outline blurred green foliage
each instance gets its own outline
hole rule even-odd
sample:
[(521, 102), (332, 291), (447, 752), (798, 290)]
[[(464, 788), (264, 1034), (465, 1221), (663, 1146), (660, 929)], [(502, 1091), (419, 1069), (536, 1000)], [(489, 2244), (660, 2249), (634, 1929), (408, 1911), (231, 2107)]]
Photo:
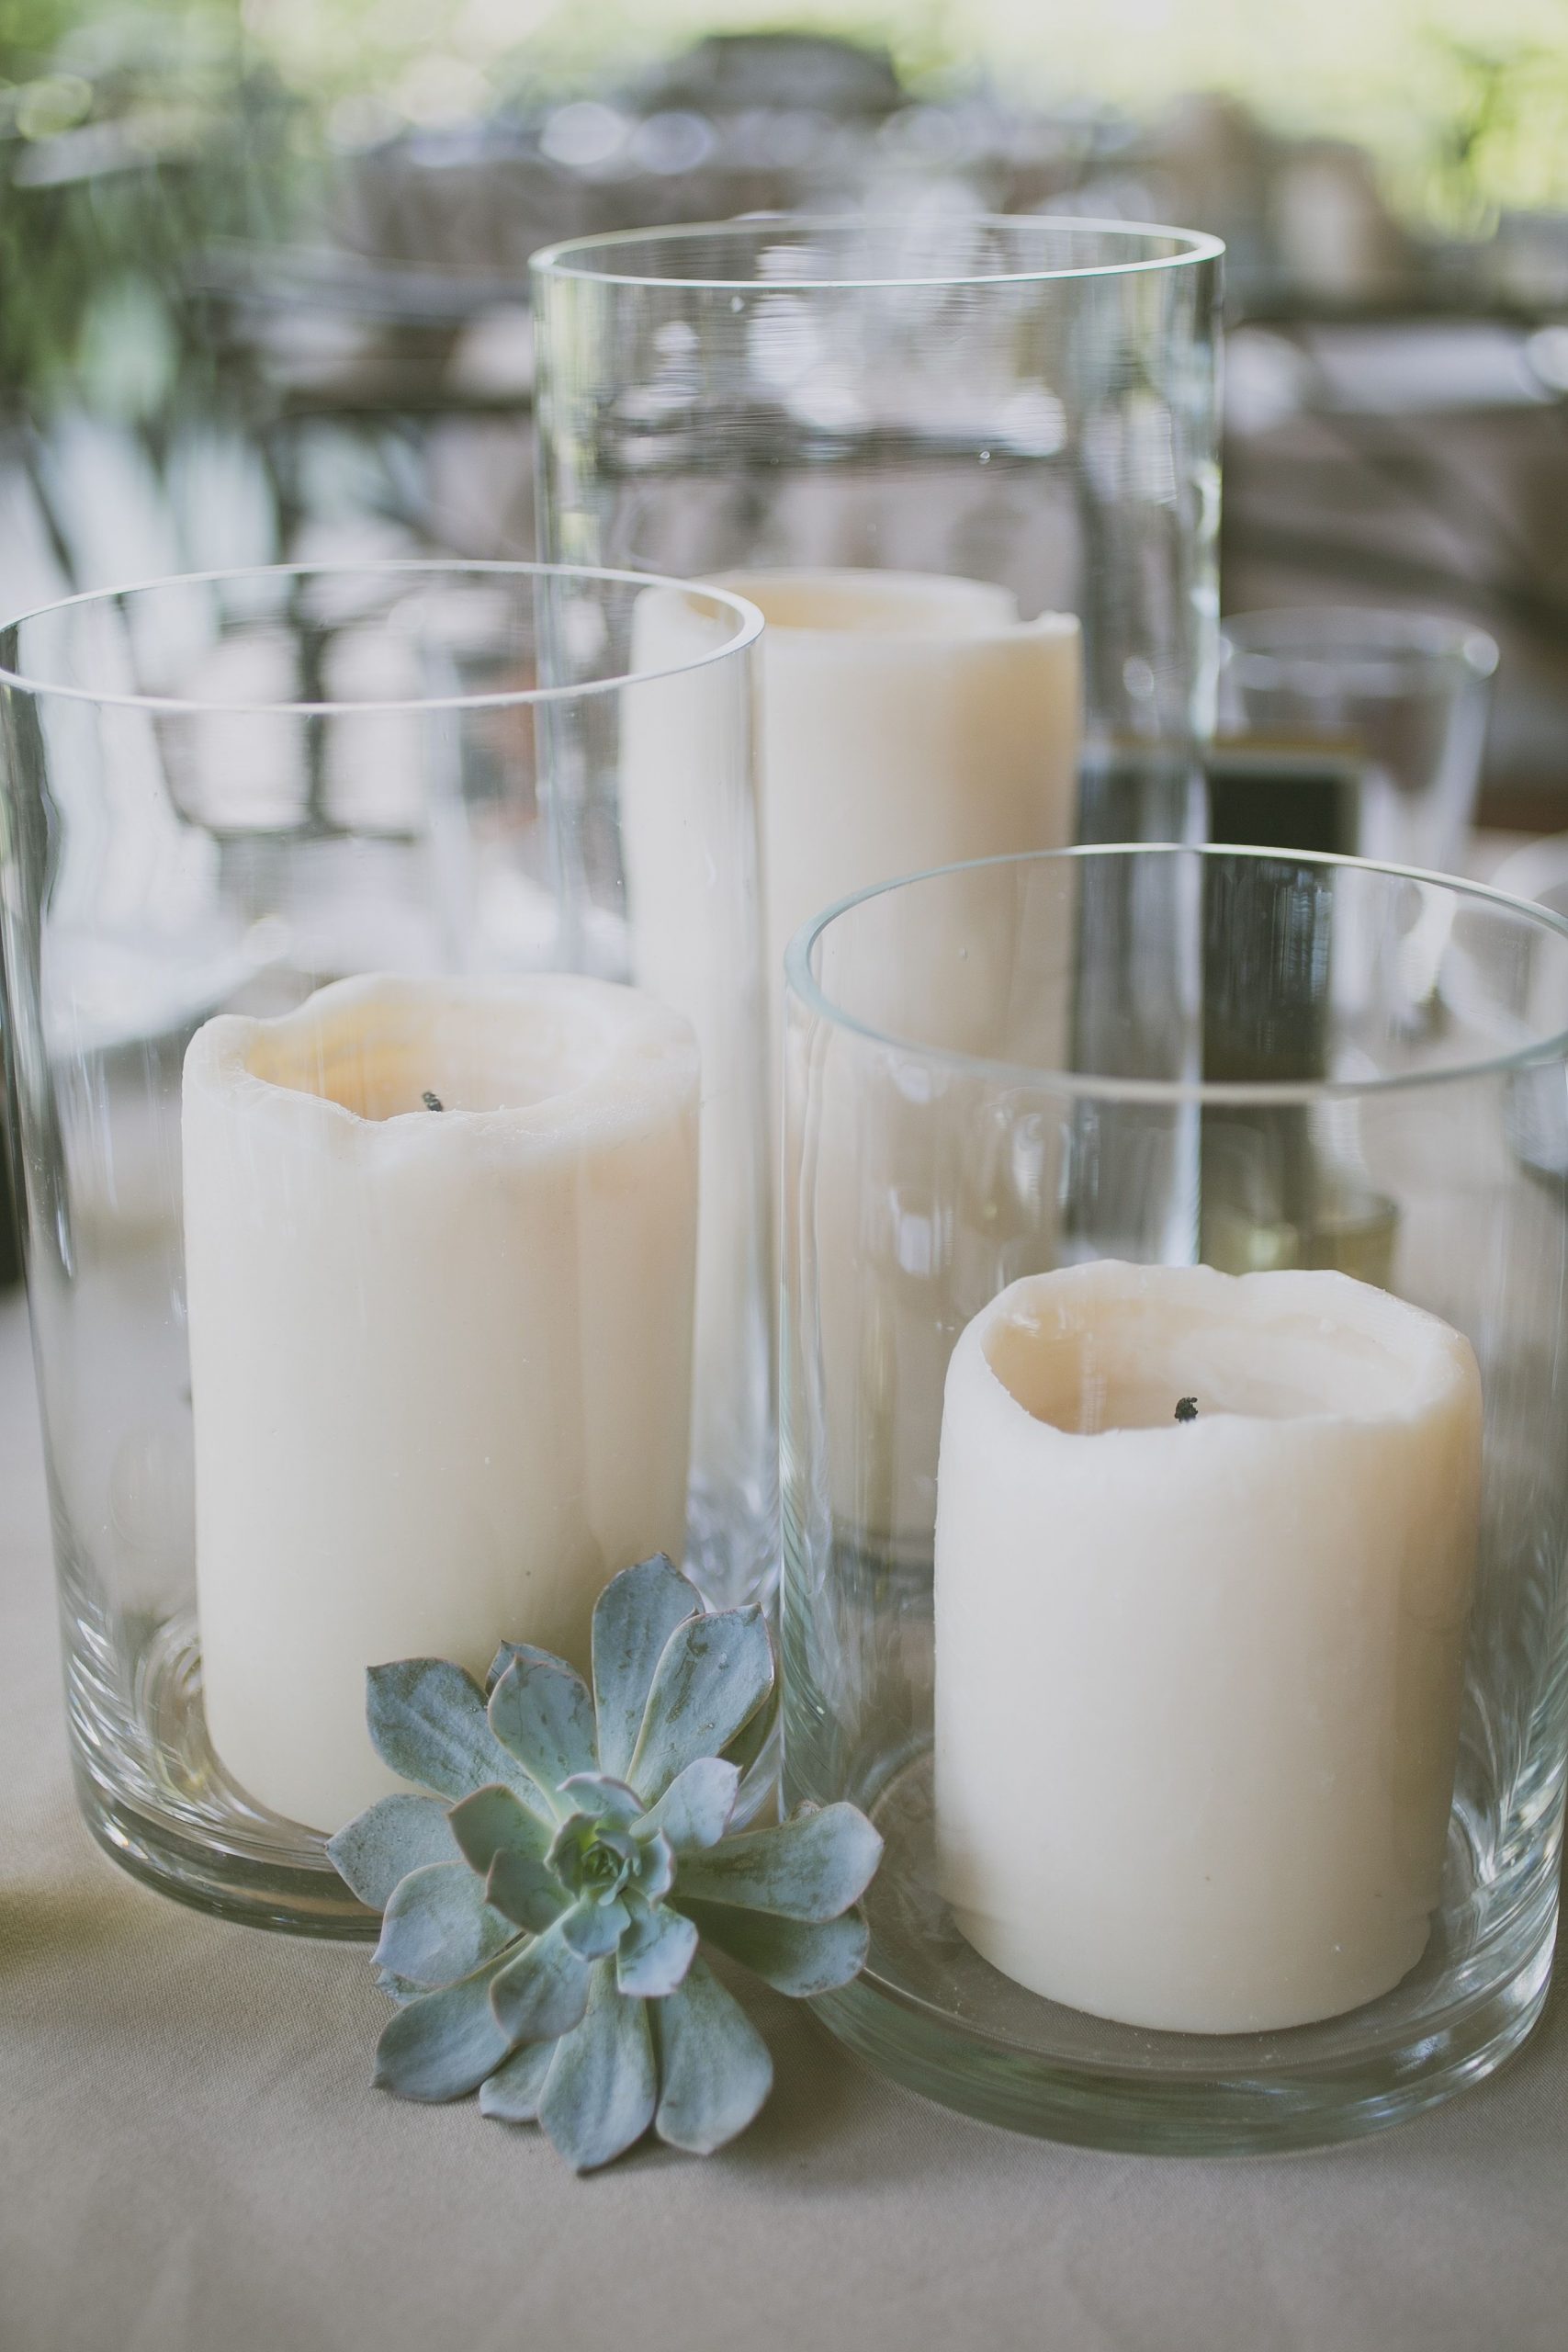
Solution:
[(1424, 168), (1412, 189), (1416, 209), (1447, 226), (1484, 231), (1500, 209), (1568, 205), (1568, 16), (1565, 11), (1561, 41), (1546, 43), (1531, 38), (1483, 42), (1434, 37), (1427, 75), (1435, 87)]
[(1568, 205), (1568, 0), (1316, 0), (1312, 9), (1269, 10), (1253, 0), (1101, 0), (1089, 11), (1053, 0), (0, 0), (0, 405), (35, 409), (84, 393), (96, 408), (132, 418), (160, 415), (177, 390), (211, 395), (178, 364), (180, 349), (205, 347), (181, 333), (190, 260), (216, 236), (272, 234), (308, 184), (312, 154), (411, 124), (444, 124), (622, 74), (705, 30), (793, 24), (886, 41), (911, 86), (936, 93), (984, 75), (1010, 97), (1048, 105), (1089, 95), (1148, 111), (1186, 88), (1227, 87), (1282, 129), (1358, 139), (1373, 150), (1398, 209), (1424, 226), (1483, 234), (1505, 209)]
[(137, 422), (167, 416), (179, 397), (209, 401), (212, 386), (192, 377), (189, 355), (201, 342), (182, 334), (181, 308), (197, 295), (190, 265), (214, 237), (268, 234), (295, 179), (284, 166), (297, 140), (300, 108), (273, 73), (243, 58), (233, 8), (216, 0), (190, 0), (172, 7), (83, 6), (83, 0), (0, 0), (0, 410), (37, 417), (78, 400), (98, 413)]
[(368, 92), (395, 118), (436, 122), (478, 110), (500, 95), (612, 76), (713, 29), (776, 29), (783, 24), (885, 43), (911, 85), (941, 90), (979, 76), (1013, 99), (1045, 104), (1099, 98), (1146, 112), (1188, 90), (1224, 89), (1247, 100), (1267, 122), (1285, 130), (1354, 139), (1376, 153), (1396, 205), (1417, 222), (1476, 232), (1507, 208), (1568, 204), (1568, 0), (1324, 0), (1281, 7), (1244, 0), (243, 0), (246, 28), (294, 86), (323, 98)]

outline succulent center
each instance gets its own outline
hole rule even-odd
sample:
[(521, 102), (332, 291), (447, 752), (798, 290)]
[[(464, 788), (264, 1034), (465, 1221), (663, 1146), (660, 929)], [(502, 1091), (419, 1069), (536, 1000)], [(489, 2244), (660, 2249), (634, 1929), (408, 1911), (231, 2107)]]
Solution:
[(626, 1878), (628, 1867), (627, 1861), (601, 1842), (595, 1841), (582, 1858), (582, 1883), (584, 1890), (605, 1893), (618, 1892)]
[(599, 1904), (615, 1902), (634, 1872), (636, 1848), (625, 1832), (610, 1825), (580, 1816), (565, 1826), (551, 1860), (558, 1878), (572, 1893)]

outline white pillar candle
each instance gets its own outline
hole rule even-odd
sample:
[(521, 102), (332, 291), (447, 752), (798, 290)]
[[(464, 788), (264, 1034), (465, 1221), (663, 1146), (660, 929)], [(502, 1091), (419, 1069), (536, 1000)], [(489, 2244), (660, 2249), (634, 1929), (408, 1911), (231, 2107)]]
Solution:
[(412, 1654), (450, 1656), (480, 1673), (502, 1638), (525, 1639), (586, 1664), (592, 1604), (606, 1578), (642, 1555), (683, 1552), (696, 1197), (697, 1053), (687, 1022), (638, 992), (593, 980), (545, 976), (501, 980), (358, 978), (332, 985), (278, 1021), (219, 1016), (196, 1033), (186, 1059), (183, 1114), (186, 1248), (195, 1438), (198, 1600), (208, 1722), (217, 1756), (249, 1794), (283, 1815), (328, 1830), (398, 1783), (372, 1752), (364, 1724), (366, 1668)]
[[(1066, 845), (1076, 835), (1081, 724), (1081, 630), (1075, 616), (1049, 613), (1021, 623), (1013, 594), (993, 583), (932, 575), (825, 569), (731, 572), (718, 582), (762, 610), (761, 780), (765, 942), (772, 1002), (777, 1011), (784, 948), (800, 925), (845, 896), (908, 873), (987, 856)], [(692, 925), (703, 883), (681, 833), (701, 822), (708, 775), (719, 766), (700, 672), (687, 674), (680, 724), (642, 725), (624, 763), (623, 829), (630, 911), (640, 956), (669, 978), (671, 1001), (705, 979)], [(728, 630), (682, 591), (657, 588), (637, 600), (633, 655), (639, 669), (694, 659)]]
[[(762, 937), (766, 963), (772, 1097), (777, 1097), (784, 948), (801, 923), (852, 892), (919, 869), (1070, 842), (1076, 834), (1081, 723), (1080, 632), (1076, 616), (1053, 613), (1021, 623), (1015, 595), (996, 584), (940, 575), (825, 569), (728, 572), (716, 583), (756, 603), (768, 623), (761, 644)], [(736, 1238), (756, 1227), (757, 1200), (722, 1121), (753, 1098), (716, 1083), (720, 1041), (732, 1035), (738, 956), (722, 927), (705, 842), (725, 838), (716, 820), (735, 760), (728, 707), (711, 673), (690, 668), (629, 691), (622, 772), (622, 842), (637, 977), (692, 1017), (703, 1044), (705, 1070), (704, 1233), (699, 1299), (698, 1383), (705, 1416), (722, 1415), (735, 1394), (733, 1285), (723, 1277), (743, 1256)], [(894, 1026), (963, 1048), (995, 1032), (997, 1001), (1010, 978), (1010, 943), (959, 913), (942, 943), (927, 937), (919, 968), (889, 973), (886, 1010)], [(639, 596), (634, 619), (634, 667), (650, 671), (695, 660), (728, 639), (731, 623), (682, 590), (657, 586)], [(869, 1332), (848, 1295), (829, 1309), (834, 1379), (880, 1395), (887, 1335)], [(901, 1351), (903, 1406), (936, 1430), (946, 1348), (916, 1313), (913, 1346)], [(876, 1524), (930, 1523), (928, 1472), (880, 1480)], [(824, 1218), (860, 1218), (861, 1187), (852, 1168), (820, 1183)], [(884, 1143), (891, 1173), (900, 1156), (898, 1105), (888, 1102)], [(863, 1528), (866, 1497), (842, 1502)], [(877, 1011), (867, 990), (858, 1008), (869, 1019)]]
[(632, 669), (646, 673), (621, 691), (620, 817), (633, 979), (690, 1019), (699, 1043), (702, 1072), (701, 1168), (693, 1442), (695, 1474), (755, 1487), (759, 1431), (771, 1435), (758, 1309), (769, 1300), (769, 1162), (763, 1149), (766, 1077), (761, 1056), (760, 845), (753, 794), (752, 702), (732, 659), (712, 659), (734, 644), (735, 615), (708, 597), (659, 585), (641, 592), (633, 610)]
[(1211, 2033), (1281, 2029), (1345, 2012), (1390, 1990), (1421, 1958), (1437, 1901), (1456, 1768), (1463, 1647), (1476, 1551), (1482, 1412), (1477, 1364), (1466, 1340), (1435, 1317), (1337, 1272), (1222, 1273), (1100, 1262), (1028, 1278), (1002, 1292), (963, 1332), (948, 1371), (940, 1457), (935, 1560), (935, 1770), (941, 1879), (964, 1936), (998, 1968), (1043, 1996), (1134, 2026)]
[(987, 856), (1064, 846), (1076, 837), (1081, 722), (1080, 629), (1075, 616), (1049, 613), (1022, 623), (1013, 594), (993, 583), (935, 575), (824, 570), (733, 572), (722, 583), (758, 605), (768, 625), (762, 642), (762, 791), (767, 948), (776, 993), (784, 950), (798, 927), (845, 896), (907, 874)]

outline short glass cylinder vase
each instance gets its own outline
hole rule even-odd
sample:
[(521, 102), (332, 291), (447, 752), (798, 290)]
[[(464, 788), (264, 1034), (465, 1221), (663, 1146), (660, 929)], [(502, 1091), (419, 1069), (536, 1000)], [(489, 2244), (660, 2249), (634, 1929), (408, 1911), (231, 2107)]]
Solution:
[(915, 868), (1089, 840), (1197, 838), (1197, 754), (1212, 726), (1216, 659), (1217, 370), (1221, 246), (1175, 229), (1032, 217), (908, 221), (771, 215), (735, 222), (577, 239), (534, 258), (541, 555), (721, 580), (764, 611), (762, 749), (766, 947), (774, 982), (794, 930), (841, 897)]
[(1568, 1698), (1564, 1617), (1568, 1256), (1568, 925), (1485, 890), (1347, 860), (1136, 845), (999, 860), (915, 877), (840, 906), (796, 938), (788, 963), (783, 1624), (787, 1800), (857, 1802), (886, 1834), (866, 1974), (820, 2005), (837, 2034), (918, 2090), (997, 2122), (1089, 2145), (1199, 2154), (1312, 2146), (1391, 2125), (1492, 2072), (1528, 2034), (1545, 1999), (1556, 1918)]
[(325, 1860), (322, 1838), (392, 1784), (365, 1731), (365, 1668), (411, 1654), (452, 1657), (480, 1677), (502, 1639), (585, 1656), (592, 1599), (631, 1560), (668, 1549), (716, 1605), (771, 1597), (777, 1555), (751, 686), (760, 616), (720, 592), (695, 597), (706, 640), (682, 662), (637, 657), (638, 612), (662, 583), (569, 568), (395, 564), (192, 577), (75, 600), (25, 618), (0, 636), (5, 763), (0, 883), (11, 1073), (26, 1182), (28, 1289), (53, 1505), (73, 1760), (87, 1821), (112, 1855), (164, 1891), (253, 1923), (333, 1935), (374, 1928)]

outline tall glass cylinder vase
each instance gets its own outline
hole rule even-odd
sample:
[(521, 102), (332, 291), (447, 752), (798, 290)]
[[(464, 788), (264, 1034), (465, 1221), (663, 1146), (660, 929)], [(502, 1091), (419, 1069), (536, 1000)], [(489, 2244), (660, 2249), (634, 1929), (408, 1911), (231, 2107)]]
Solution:
[(682, 1559), (716, 1604), (767, 1596), (776, 1546), (751, 674), (760, 616), (721, 591), (691, 597), (704, 642), (660, 663), (638, 648), (639, 616), (660, 582), (567, 568), (391, 565), (209, 575), (83, 598), (31, 616), (0, 637), (5, 762), (0, 886), (10, 1069), (25, 1172), (30, 1303), (53, 1499), (70, 1716), (80, 1795), (94, 1832), (127, 1866), (171, 1892), (248, 1920), (330, 1934), (372, 1928), (323, 1858), (328, 1834), (390, 1783), (364, 1730), (365, 1668), (407, 1655), (449, 1656), (480, 1677), (503, 1639), (585, 1657), (592, 1600), (610, 1575), (660, 1548)]
[(1568, 924), (1488, 892), (1348, 860), (1138, 846), (1005, 859), (913, 878), (844, 904), (799, 935), (789, 954), (784, 1423), (785, 1781), (789, 1801), (853, 1799), (886, 1833), (866, 1975), (822, 2005), (835, 2031), (899, 2078), (990, 2120), (1093, 2145), (1210, 2153), (1314, 2144), (1380, 2129), (1486, 2075), (1524, 2039), (1544, 2002), (1556, 1919), (1567, 1707)]
[[(1193, 820), (1196, 751), (1210, 729), (1214, 692), (1218, 244), (1181, 231), (1041, 217), (914, 223), (769, 216), (738, 222), (576, 240), (535, 259), (542, 554), (726, 580), (764, 611), (763, 785), (768, 967), (776, 978), (795, 927), (852, 889), (950, 861), (1099, 839), (1184, 839)], [(688, 625), (673, 606), (649, 619), (677, 642)]]

